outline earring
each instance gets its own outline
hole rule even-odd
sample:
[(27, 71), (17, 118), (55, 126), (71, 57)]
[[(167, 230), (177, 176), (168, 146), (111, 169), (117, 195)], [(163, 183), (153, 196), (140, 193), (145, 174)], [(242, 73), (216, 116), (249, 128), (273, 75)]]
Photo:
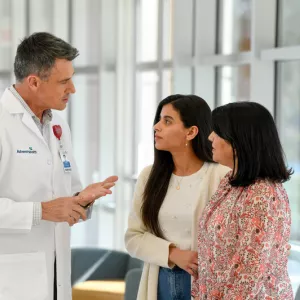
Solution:
[(187, 140), (185, 145), (187, 148), (188, 144), (188, 143)]

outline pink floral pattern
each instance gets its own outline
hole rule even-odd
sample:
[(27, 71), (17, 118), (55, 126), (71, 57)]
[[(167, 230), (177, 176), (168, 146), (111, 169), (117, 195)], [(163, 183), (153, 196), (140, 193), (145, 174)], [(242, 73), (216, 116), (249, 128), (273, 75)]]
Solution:
[(198, 299), (224, 299), (228, 300), (261, 299), (278, 299), (293, 300), (293, 294), (287, 270), (288, 252), (288, 243), (290, 235), (291, 217), (288, 198), (286, 192), (281, 183), (276, 183), (266, 180), (258, 180), (253, 184), (247, 187), (233, 187), (228, 183), (232, 173), (228, 173), (221, 182), (219, 188), (207, 205), (199, 222), (198, 243), (198, 268), (199, 278), (193, 282), (192, 295)]

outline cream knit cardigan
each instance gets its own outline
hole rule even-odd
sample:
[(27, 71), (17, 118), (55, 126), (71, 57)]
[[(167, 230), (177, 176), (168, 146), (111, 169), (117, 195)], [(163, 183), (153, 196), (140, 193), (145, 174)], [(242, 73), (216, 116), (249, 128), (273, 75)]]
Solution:
[[(131, 256), (138, 258), (145, 262), (144, 265), (138, 293), (137, 300), (157, 300), (157, 291), (159, 267), (169, 268), (168, 261), (170, 242), (158, 237), (147, 231), (142, 222), (140, 212), (144, 188), (150, 173), (152, 166), (147, 166), (141, 173), (137, 181), (133, 201), (133, 206), (128, 219), (128, 228), (125, 235), (125, 242), (126, 248)], [(197, 251), (197, 238), (198, 220), (207, 202), (217, 189), (221, 180), (229, 170), (228, 168), (218, 164), (207, 163), (201, 168), (208, 167), (202, 178), (200, 191), (197, 202), (195, 203), (192, 227), (192, 250)]]

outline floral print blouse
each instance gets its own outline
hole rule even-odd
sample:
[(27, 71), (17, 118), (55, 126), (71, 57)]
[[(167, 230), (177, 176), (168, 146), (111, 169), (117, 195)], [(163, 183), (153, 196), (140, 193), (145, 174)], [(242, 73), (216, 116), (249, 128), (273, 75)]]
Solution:
[(293, 300), (293, 294), (287, 270), (288, 252), (288, 243), (290, 235), (291, 216), (288, 198), (285, 190), (281, 183), (275, 183), (268, 180), (258, 180), (253, 184), (247, 187), (232, 187), (229, 182), (231, 173), (230, 171), (221, 182), (217, 191), (207, 205), (199, 221), (198, 242), (198, 270), (199, 278), (193, 282), (192, 295), (197, 299), (223, 299), (227, 300), (262, 299), (276, 299)]

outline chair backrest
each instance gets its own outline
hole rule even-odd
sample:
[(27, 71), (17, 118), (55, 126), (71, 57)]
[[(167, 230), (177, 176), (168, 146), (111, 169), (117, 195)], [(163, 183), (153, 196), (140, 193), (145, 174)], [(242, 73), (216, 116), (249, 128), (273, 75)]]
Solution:
[(295, 300), (300, 300), (300, 286), (299, 284), (298, 289), (295, 296)]
[(71, 264), (72, 268), (71, 275), (71, 281), (72, 285), (92, 267), (101, 257), (107, 253), (107, 250), (96, 248), (73, 248), (71, 251)]
[(142, 269), (140, 268), (130, 270), (126, 275), (125, 280), (125, 293), (124, 300), (136, 300), (137, 298), (138, 290), (141, 277), (142, 273)]
[(128, 260), (129, 257), (128, 254), (123, 252), (112, 250), (109, 254), (108, 256), (102, 263), (93, 273), (90, 277), (89, 280), (98, 280), (123, 279), (123, 281), (125, 277), (127, 272)]
[(144, 267), (143, 266), (143, 261), (139, 260), (140, 259), (134, 258), (129, 256), (128, 261), (127, 272), (133, 269), (140, 268)]

